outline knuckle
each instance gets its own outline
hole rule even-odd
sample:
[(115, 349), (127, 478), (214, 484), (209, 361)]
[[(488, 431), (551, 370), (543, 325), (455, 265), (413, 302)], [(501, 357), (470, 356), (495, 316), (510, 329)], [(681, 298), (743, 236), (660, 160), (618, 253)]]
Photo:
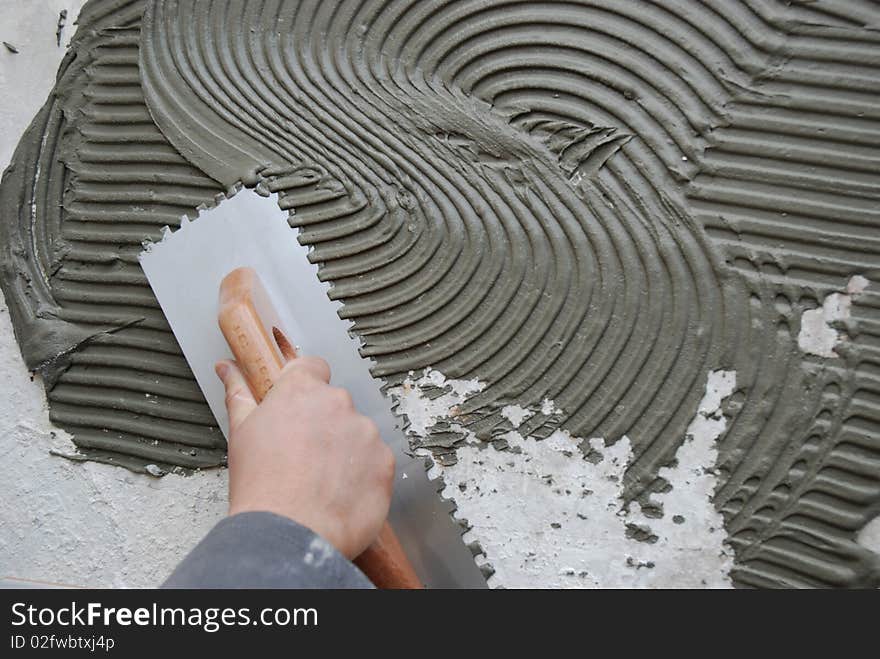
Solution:
[(300, 363), (302, 358), (299, 358), (288, 361), (282, 366), (281, 373), (282, 377), (292, 377), (291, 373), (292, 374), (300, 373), (302, 369)]
[(282, 368), (282, 375), (290, 379), (299, 379), (308, 376), (308, 370), (303, 362), (304, 358), (288, 361)]
[(326, 380), (329, 376), (330, 370), (329, 364), (323, 358), (315, 356), (309, 356), (301, 358), (302, 364), (309, 373), (316, 377)]
[(353, 409), (354, 406), (351, 394), (346, 389), (335, 387), (331, 387), (328, 395), (333, 405), (340, 408), (347, 409)]
[(383, 480), (391, 482), (394, 477), (396, 466), (396, 459), (393, 452), (386, 444), (382, 443), (383, 450), (380, 459), (380, 463), (383, 469)]
[(329, 367), (326, 361), (319, 357), (309, 356), (302, 356), (291, 360), (284, 364), (282, 368), (282, 375), (289, 379), (298, 380), (328, 379), (326, 377), (329, 373)]
[(378, 426), (373, 420), (368, 417), (362, 416), (361, 418), (362, 432), (363, 436), (369, 440), (380, 441), (380, 435)]

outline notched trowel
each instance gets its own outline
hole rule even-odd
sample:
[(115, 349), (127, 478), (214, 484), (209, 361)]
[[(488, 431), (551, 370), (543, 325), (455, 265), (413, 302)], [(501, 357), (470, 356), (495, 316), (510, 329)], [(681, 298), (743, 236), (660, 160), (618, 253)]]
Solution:
[(449, 504), (441, 499), (427, 477), (421, 460), (407, 455), (407, 441), (377, 381), (370, 375), (368, 362), (358, 353), (358, 342), (348, 334), (348, 323), (337, 316), (338, 303), (328, 299), (328, 284), (318, 280), (317, 266), (307, 260), (308, 248), (300, 245), (287, 221), (287, 212), (280, 209), (275, 195), (265, 198), (246, 188), (191, 221), (184, 219), (178, 231), (167, 230), (161, 242), (146, 245), (140, 256), (141, 265), (182, 350), (224, 435), (229, 435), (224, 388), (213, 371), (216, 361), (234, 357), (218, 324), (219, 293), (223, 279), (235, 269), (248, 268), (258, 277), (262, 293), (272, 303), (260, 305), (260, 317), (268, 336), (275, 327), (295, 342), (299, 353), (319, 355), (331, 365), (332, 384), (349, 389), (358, 410), (375, 421), (398, 461), (389, 522), (420, 581), (429, 588), (481, 588), (487, 585), (472, 555), (461, 539), (461, 528), (449, 515)]

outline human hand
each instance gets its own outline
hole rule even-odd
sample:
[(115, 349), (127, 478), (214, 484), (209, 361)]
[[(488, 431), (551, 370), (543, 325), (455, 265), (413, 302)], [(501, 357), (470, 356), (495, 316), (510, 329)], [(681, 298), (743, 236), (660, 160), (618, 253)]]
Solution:
[(249, 511), (268, 511), (285, 516), (309, 528), (330, 542), (344, 555), (353, 560), (374, 541), (388, 513), (394, 477), (394, 455), (380, 437), (375, 423), (357, 412), (348, 391), (329, 385), (330, 369), (321, 358), (305, 356), (289, 360), (266, 397), (258, 404), (251, 392), (244, 376), (233, 361), (218, 362), (215, 370), (225, 386), (230, 428), (228, 447), (229, 481), (229, 515)]

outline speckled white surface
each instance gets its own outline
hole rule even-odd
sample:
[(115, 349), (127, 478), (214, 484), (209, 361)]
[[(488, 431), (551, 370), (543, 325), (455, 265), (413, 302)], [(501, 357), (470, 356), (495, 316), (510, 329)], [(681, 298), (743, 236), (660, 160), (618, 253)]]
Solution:
[[(733, 551), (727, 544), (722, 518), (710, 500), (716, 485), (714, 466), (717, 456), (716, 442), (727, 424), (720, 412), (721, 403), (736, 387), (736, 374), (730, 371), (714, 371), (707, 376), (706, 393), (676, 455), (677, 465), (659, 471), (673, 488), (652, 498), (665, 510), (662, 519), (647, 518), (635, 503), (626, 508), (623, 503), (623, 478), (631, 457), (630, 439), (625, 436), (606, 448), (603, 438), (590, 438), (590, 445), (600, 459), (584, 460), (578, 447), (581, 441), (560, 429), (542, 441), (511, 431), (502, 436), (513, 450), (497, 450), (482, 443), (455, 422), (455, 408), (482, 385), (475, 381), (447, 380), (439, 371), (431, 370), (421, 376), (412, 376), (401, 386), (390, 389), (410, 418), (410, 432), (421, 434), (441, 419), (468, 437), (458, 449), (455, 465), (434, 468), (446, 480), (443, 495), (456, 501), (458, 513), (473, 526), (464, 539), (479, 542), (495, 572), (489, 581), (491, 586), (510, 588), (657, 587), (670, 588), (731, 587), (729, 572), (733, 563)], [(515, 426), (531, 413), (516, 406), (508, 406), (502, 412)], [(429, 400), (421, 395), (421, 385), (449, 388), (445, 394)], [(631, 536), (636, 527), (642, 530), (648, 541)]]

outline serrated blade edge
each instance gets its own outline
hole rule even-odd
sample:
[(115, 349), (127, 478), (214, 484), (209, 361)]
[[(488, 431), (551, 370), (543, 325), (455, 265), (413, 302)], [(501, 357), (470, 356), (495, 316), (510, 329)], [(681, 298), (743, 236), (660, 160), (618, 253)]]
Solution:
[(183, 220), (178, 231), (167, 230), (162, 241), (146, 245), (139, 260), (161, 307), (224, 435), (229, 431), (224, 399), (225, 391), (214, 373), (215, 361), (232, 356), (217, 325), (217, 297), (221, 279), (234, 268), (246, 266), (256, 269), (277, 310), (279, 326), (304, 354), (320, 355), (330, 363), (333, 384), (349, 389), (358, 410), (373, 419), (398, 459), (395, 488), (389, 519), (416, 570), (428, 587), (486, 587), (485, 579), (461, 537), (462, 529), (451, 516), (453, 505), (440, 497), (436, 487), (427, 477), (422, 460), (408, 455), (408, 442), (381, 389), (381, 383), (370, 375), (370, 362), (359, 355), (359, 342), (348, 333), (350, 324), (336, 314), (341, 304), (328, 299), (329, 284), (318, 279), (317, 266), (308, 261), (308, 248), (299, 244), (287, 221), (288, 213), (280, 208), (275, 194), (265, 198), (246, 188), (228, 198), (220, 199), (217, 207), (203, 211), (195, 221)]

